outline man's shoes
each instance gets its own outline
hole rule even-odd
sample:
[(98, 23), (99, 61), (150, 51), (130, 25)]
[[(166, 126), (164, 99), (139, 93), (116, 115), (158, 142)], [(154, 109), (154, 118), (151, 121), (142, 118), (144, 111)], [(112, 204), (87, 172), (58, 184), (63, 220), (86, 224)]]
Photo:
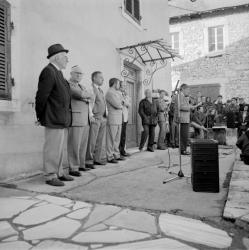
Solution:
[(126, 152), (122, 152), (121, 155), (125, 157), (128, 157), (132, 155)]
[(56, 178), (52, 178), (54, 179), (48, 180), (47, 179), (46, 184), (53, 186), (64, 186), (65, 184), (60, 180)]
[(85, 172), (91, 170), (89, 168), (83, 167), (85, 168), (80, 167), (79, 170), (80, 171), (81, 171)]
[(118, 157), (120, 158), (116, 158), (117, 161), (122, 161), (126, 160), (126, 158), (122, 156)]
[(64, 175), (58, 178), (60, 181), (73, 181), (74, 179), (68, 175)]
[(78, 171), (74, 170), (69, 170), (69, 175), (77, 177), (80, 177), (81, 175), (82, 174)]
[(152, 152), (154, 152), (154, 149), (152, 148), (147, 148), (147, 151)]
[(118, 163), (118, 160), (114, 159), (110, 160), (108, 160), (108, 163), (114, 163), (114, 164)]
[(182, 151), (181, 154), (182, 155), (190, 155), (190, 153), (186, 151)]
[(164, 146), (161, 147), (157, 147), (158, 150), (166, 150), (168, 148)]
[(94, 162), (94, 165), (106, 165), (106, 162)]
[(85, 164), (86, 168), (91, 169), (95, 169), (94, 164)]

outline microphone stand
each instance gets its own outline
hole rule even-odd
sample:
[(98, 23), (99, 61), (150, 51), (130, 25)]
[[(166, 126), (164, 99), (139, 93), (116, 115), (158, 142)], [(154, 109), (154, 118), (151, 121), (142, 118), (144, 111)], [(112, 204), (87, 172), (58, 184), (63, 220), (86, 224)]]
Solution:
[[(177, 99), (178, 107), (177, 114), (179, 119), (178, 124), (178, 134), (179, 150), (178, 149), (179, 157), (179, 170), (178, 174), (167, 171), (171, 174), (176, 174), (177, 176), (167, 179), (166, 178), (163, 182), (163, 184), (165, 184), (175, 180), (184, 178), (190, 178), (190, 176), (185, 176), (182, 170), (182, 166), (181, 149), (181, 131), (180, 114), (180, 90), (175, 89), (175, 92), (177, 92)], [(178, 81), (177, 86), (179, 82), (180, 81)]]

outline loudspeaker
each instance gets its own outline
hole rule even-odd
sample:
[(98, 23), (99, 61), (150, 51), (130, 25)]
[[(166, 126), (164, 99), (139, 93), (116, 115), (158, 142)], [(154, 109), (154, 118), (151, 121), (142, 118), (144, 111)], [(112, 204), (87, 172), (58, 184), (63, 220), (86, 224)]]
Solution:
[(204, 139), (195, 139), (191, 141), (191, 161), (192, 173), (191, 177), (193, 190), (197, 192), (215, 192), (213, 193), (219, 192), (219, 163), (218, 146), (218, 142), (214, 140)]

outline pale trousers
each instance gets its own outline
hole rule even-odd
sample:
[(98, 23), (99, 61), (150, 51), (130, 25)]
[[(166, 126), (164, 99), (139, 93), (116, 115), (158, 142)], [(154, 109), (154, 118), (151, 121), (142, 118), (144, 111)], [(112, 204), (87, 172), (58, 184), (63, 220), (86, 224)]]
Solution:
[(107, 124), (106, 142), (106, 146), (107, 160), (109, 161), (115, 158), (116, 159), (120, 158), (120, 154), (119, 147), (121, 135), (122, 125), (113, 125)]
[(67, 128), (61, 129), (51, 128), (45, 127), (45, 140), (43, 152), (43, 162), (44, 166), (45, 176), (47, 180), (52, 180), (50, 179), (55, 178), (63, 176), (64, 174), (62, 163), (63, 163), (64, 145), (64, 144), (67, 140), (68, 133), (68, 129)]
[(103, 162), (104, 159), (105, 161), (106, 155), (106, 144), (105, 146), (106, 140), (106, 119), (97, 119), (93, 122), (91, 122), (89, 136), (87, 149), (86, 158), (86, 163), (88, 164), (92, 164), (95, 162)]
[(68, 155), (69, 169), (72, 170), (79, 170), (79, 168), (85, 168), (86, 151), (87, 149), (89, 131), (89, 127), (87, 124), (86, 126), (76, 127), (71, 127), (69, 128), (68, 141)]

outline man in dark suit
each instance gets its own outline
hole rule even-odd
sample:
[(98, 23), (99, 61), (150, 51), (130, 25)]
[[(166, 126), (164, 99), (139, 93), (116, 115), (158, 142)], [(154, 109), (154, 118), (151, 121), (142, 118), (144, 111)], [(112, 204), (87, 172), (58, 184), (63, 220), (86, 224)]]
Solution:
[(139, 106), (139, 114), (142, 120), (143, 132), (142, 130), (140, 145), (138, 150), (142, 151), (146, 142), (148, 137), (149, 137), (147, 147), (147, 151), (152, 152), (154, 152), (154, 150), (155, 128), (158, 122), (158, 114), (159, 108), (158, 101), (152, 98), (152, 92), (150, 89), (146, 89), (145, 92), (145, 98), (140, 101)]
[(66, 68), (68, 61), (67, 55), (68, 51), (60, 44), (54, 44), (48, 48), (48, 58), (50, 62), (42, 71), (39, 77), (38, 89), (36, 95), (36, 113), (38, 122), (45, 127), (45, 140), (43, 154), (43, 160), (46, 182), (48, 185), (57, 186), (63, 186), (65, 181), (72, 181), (73, 178), (65, 174), (62, 167), (63, 155), (63, 150), (64, 144), (67, 140), (68, 127), (71, 125), (71, 112), (70, 105), (71, 99), (69, 86), (67, 82), (64, 78), (61, 70)]

